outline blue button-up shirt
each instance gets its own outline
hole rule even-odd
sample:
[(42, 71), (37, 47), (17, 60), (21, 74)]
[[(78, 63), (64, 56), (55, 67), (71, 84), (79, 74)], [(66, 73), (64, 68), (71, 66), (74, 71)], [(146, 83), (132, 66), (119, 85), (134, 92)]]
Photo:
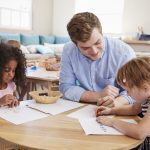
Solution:
[(86, 91), (96, 91), (96, 92), (100, 91), (106, 87), (108, 85), (112, 85), (120, 88), (120, 94), (128, 99), (129, 103), (131, 103), (134, 101), (129, 97), (127, 96), (125, 91), (118, 85), (115, 79), (116, 74), (119, 68), (125, 63), (129, 60), (135, 57), (135, 53), (134, 53), (133, 49), (126, 44), (119, 40), (111, 38), (106, 37), (105, 36), (103, 40), (104, 44), (104, 51), (102, 57), (95, 61), (92, 60), (84, 56), (80, 51), (76, 45), (72, 42), (67, 43), (64, 48), (61, 60), (60, 82), (59, 90), (63, 93), (64, 97), (64, 98), (75, 101), (79, 101), (82, 94)]

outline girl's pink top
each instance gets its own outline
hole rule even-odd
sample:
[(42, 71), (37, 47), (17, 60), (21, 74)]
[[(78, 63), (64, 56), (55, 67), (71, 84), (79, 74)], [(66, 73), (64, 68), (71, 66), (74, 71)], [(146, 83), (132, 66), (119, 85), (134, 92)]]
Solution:
[(12, 96), (15, 90), (16, 92), (16, 86), (14, 82), (10, 82), (10, 84), (9, 82), (6, 89), (0, 90), (0, 98), (6, 95), (7, 94), (12, 94)]

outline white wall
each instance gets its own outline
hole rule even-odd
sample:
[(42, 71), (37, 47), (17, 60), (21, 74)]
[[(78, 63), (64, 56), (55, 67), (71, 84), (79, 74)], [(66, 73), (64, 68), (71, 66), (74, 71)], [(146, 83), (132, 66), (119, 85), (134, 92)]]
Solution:
[(66, 36), (67, 34), (66, 26), (68, 22), (74, 14), (75, 10), (75, 0), (53, 0), (53, 25), (52, 32), (55, 36), (56, 35)]
[(33, 0), (33, 31), (32, 31), (33, 33), (42, 34), (51, 34), (52, 30), (52, 24), (53, 8), (53, 0)]
[(32, 30), (28, 31), (24, 30), (16, 30), (4, 29), (0, 29), (0, 32), (19, 33), (18, 32), (24, 33), (39, 34), (51, 34), (52, 32), (52, 20), (53, 6), (52, 8), (53, 4), (53, 0), (33, 0), (33, 26)]
[[(150, 0), (125, 0), (124, 12), (123, 21), (123, 32), (126, 33), (134, 34), (138, 32), (137, 27), (139, 26), (143, 26), (144, 32), (148, 34), (149, 33), (150, 35), (150, 21), (149, 17), (150, 11)], [(67, 35), (66, 28), (67, 22), (68, 24), (68, 19), (72, 17), (75, 11), (75, 6), (76, 0), (53, 0), (53, 10), (54, 8), (53, 15), (53, 28), (52, 30), (53, 34), (62, 35)]]
[(123, 31), (126, 32), (130, 33), (131, 32), (137, 32), (138, 30), (137, 31), (138, 26), (142, 26), (144, 30), (145, 33), (150, 34), (150, 0), (125, 0), (124, 14), (123, 21)]

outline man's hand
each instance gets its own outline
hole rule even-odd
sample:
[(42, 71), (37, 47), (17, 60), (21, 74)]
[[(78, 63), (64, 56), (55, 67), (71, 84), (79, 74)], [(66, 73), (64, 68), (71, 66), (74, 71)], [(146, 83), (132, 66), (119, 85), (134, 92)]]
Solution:
[(111, 111), (112, 109), (108, 107), (103, 106), (99, 106), (96, 110), (95, 114), (96, 112), (96, 117), (104, 115), (110, 115), (111, 113)]
[(106, 96), (102, 98), (99, 98), (97, 101), (97, 105), (100, 106), (114, 107), (115, 106), (114, 99), (110, 96)]
[(99, 92), (101, 98), (107, 96), (111, 96), (112, 98), (116, 98), (119, 94), (119, 89), (111, 85), (106, 86), (101, 92)]

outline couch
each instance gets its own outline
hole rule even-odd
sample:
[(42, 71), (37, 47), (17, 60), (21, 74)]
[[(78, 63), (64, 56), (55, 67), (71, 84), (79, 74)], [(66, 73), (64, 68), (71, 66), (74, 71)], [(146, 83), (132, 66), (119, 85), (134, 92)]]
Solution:
[(33, 35), (17, 33), (17, 34), (4, 33), (0, 32), (0, 41), (5, 41), (14, 40), (20, 42), (21, 47), (20, 48), (25, 55), (27, 61), (37, 61), (42, 59), (46, 59), (50, 57), (56, 57), (54, 56), (61, 57), (62, 53), (64, 44), (71, 40), (67, 37), (60, 36), (48, 35)]

